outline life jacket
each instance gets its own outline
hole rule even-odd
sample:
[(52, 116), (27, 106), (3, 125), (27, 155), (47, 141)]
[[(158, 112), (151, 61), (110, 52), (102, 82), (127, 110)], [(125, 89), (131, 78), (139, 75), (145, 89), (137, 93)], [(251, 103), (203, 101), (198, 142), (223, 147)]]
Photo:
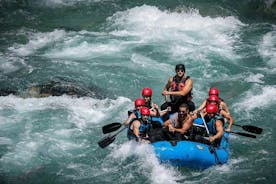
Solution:
[(140, 121), (139, 134), (139, 136), (143, 138), (144, 137), (146, 137), (146, 135), (150, 129), (150, 122), (147, 123), (143, 122), (141, 118), (135, 118), (129, 123), (128, 127), (127, 136), (129, 140), (134, 139), (136, 139), (136, 137), (131, 128), (131, 126), (135, 120), (136, 120)]
[[(185, 77), (184, 75), (180, 80), (176, 77), (178, 76), (174, 76), (173, 79), (173, 80), (171, 84), (171, 91), (181, 91), (185, 86), (185, 82), (191, 77), (189, 76)], [(178, 96), (170, 95), (171, 102), (174, 104), (179, 104), (187, 102), (190, 97), (192, 97), (192, 93), (191, 91), (193, 90), (189, 91), (185, 96)]]
[(190, 78), (188, 75), (187, 77), (183, 76), (180, 80), (178, 80), (176, 75), (175, 77), (174, 75), (173, 80), (171, 84), (171, 91), (180, 91), (184, 88), (186, 80)]
[(208, 129), (210, 134), (215, 135), (217, 132), (216, 128), (215, 123), (217, 120), (221, 120), (223, 124), (224, 127), (224, 119), (220, 114), (216, 114), (213, 118), (209, 119), (209, 122), (207, 119), (207, 127)]

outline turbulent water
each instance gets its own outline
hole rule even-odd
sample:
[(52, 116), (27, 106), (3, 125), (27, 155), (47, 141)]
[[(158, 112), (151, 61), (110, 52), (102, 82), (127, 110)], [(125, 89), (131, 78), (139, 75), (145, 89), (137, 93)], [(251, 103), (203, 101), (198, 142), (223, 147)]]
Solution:
[[(276, 142), (276, 120), (275, 116), (276, 100), (276, 1), (247, 0), (243, 1), (218, 0), (214, 1), (198, 0), (177, 1), (171, 0), (152, 1), (92, 0), (0, 0), (0, 183), (102, 183), (258, 183), (274, 183), (276, 179)], [(101, 127), (114, 121), (121, 122), (126, 119), (127, 111), (133, 107), (133, 101), (140, 96), (141, 89), (147, 86), (152, 88), (154, 93), (153, 101), (159, 105), (163, 104), (162, 90), (169, 77), (174, 75), (174, 65), (183, 62), (186, 66), (186, 72), (193, 80), (193, 99), (197, 106), (207, 97), (209, 88), (216, 85), (220, 90), (220, 96), (225, 99), (237, 124), (259, 126), (265, 131), (255, 139), (234, 135), (230, 136), (231, 149), (229, 162), (221, 166), (215, 166), (203, 171), (174, 167), (160, 163), (153, 153), (152, 146), (128, 142), (125, 133), (118, 135), (114, 143), (104, 149), (98, 148), (97, 141), (104, 136), (101, 131)], [(244, 131), (238, 127), (232, 127), (233, 131)]]

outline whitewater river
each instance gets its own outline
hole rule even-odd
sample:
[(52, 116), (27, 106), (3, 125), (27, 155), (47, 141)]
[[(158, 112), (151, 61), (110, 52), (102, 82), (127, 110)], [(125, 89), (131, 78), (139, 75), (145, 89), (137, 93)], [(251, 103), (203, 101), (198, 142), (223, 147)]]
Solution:
[[(276, 63), (276, 9), (275, 1), (256, 1), (250, 0), (233, 2), (229, 0), (203, 1), (149, 0), (140, 1), (106, 0), (25, 0), (21, 1), (11, 0), (0, 0), (0, 183), (7, 184), (11, 183), (20, 184), (61, 184), (116, 183), (133, 184), (222, 183), (229, 184), (236, 183), (274, 183), (276, 179)], [(127, 141), (126, 132), (118, 135), (114, 143), (102, 150), (97, 143), (103, 136), (101, 126), (114, 122), (123, 122), (127, 117), (127, 110), (132, 109), (134, 100), (140, 96), (141, 89), (148, 86), (153, 89), (153, 101), (160, 105), (165, 101), (161, 93), (169, 77), (174, 75), (174, 66), (179, 63), (185, 64), (187, 73), (193, 80), (193, 99), (197, 107), (207, 97), (209, 88), (215, 86), (219, 88), (221, 97), (226, 101), (237, 124), (258, 126), (265, 130), (255, 139), (230, 134), (231, 149), (229, 162), (221, 166), (215, 166), (203, 171), (173, 167), (159, 162), (150, 146)], [(231, 130), (243, 132), (238, 126)]]

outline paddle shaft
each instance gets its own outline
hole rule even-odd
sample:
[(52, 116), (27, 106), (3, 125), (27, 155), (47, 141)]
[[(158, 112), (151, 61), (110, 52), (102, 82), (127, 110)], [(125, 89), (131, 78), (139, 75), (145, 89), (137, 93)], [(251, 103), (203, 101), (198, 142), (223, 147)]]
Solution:
[(116, 136), (121, 132), (127, 128), (127, 126), (123, 126), (125, 127), (123, 128), (114, 134), (113, 136)]
[(207, 125), (204, 118), (202, 114), (202, 112), (200, 112), (200, 115), (203, 121), (204, 126), (209, 137), (210, 137), (210, 133), (208, 129)]

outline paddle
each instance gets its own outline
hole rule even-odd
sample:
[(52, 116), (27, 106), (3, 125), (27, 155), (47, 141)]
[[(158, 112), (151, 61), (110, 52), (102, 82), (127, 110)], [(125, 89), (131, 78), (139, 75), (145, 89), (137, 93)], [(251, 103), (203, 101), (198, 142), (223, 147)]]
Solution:
[(122, 126), (122, 123), (116, 122), (109, 124), (102, 127), (102, 131), (104, 134), (116, 131), (117, 130)]
[(241, 127), (246, 131), (258, 134), (261, 134), (263, 130), (264, 129), (255, 126), (249, 125), (239, 125), (234, 123), (233, 125), (240, 127)]
[(114, 142), (115, 139), (118, 134), (127, 128), (128, 127), (125, 127), (113, 135), (109, 135), (103, 138), (99, 141), (98, 140), (98, 145), (102, 148), (104, 148), (111, 144), (113, 142)]
[[(231, 131), (227, 133), (231, 133), (243, 136), (251, 138), (256, 138), (256, 136), (252, 134), (245, 133), (241, 132), (235, 132)], [(192, 124), (195, 126), (201, 127), (205, 127), (202, 125), (196, 124)]]
[(251, 138), (256, 138), (256, 136), (251, 134), (240, 132), (236, 132), (230, 131), (230, 133), (231, 133), (243, 136)]

